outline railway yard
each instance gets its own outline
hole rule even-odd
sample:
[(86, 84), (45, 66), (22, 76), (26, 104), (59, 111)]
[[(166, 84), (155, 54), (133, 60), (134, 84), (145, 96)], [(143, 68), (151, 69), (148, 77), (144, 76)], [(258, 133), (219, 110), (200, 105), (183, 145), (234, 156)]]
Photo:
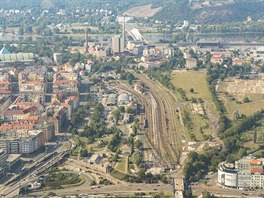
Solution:
[(183, 149), (181, 149), (185, 147), (184, 142), (186, 145), (186, 137), (184, 133), (184, 128), (180, 121), (179, 108), (176, 100), (172, 94), (158, 83), (151, 80), (140, 74), (133, 73), (139, 80), (147, 88), (146, 93), (143, 94), (136, 91), (130, 85), (122, 83), (116, 84), (117, 87), (126, 91), (130, 93), (136, 97), (139, 103), (144, 111), (144, 114), (140, 116), (140, 121), (143, 125), (145, 133), (145, 139), (149, 147), (152, 148), (154, 156), (163, 168), (168, 169), (175, 169), (176, 165), (180, 165), (180, 160)]

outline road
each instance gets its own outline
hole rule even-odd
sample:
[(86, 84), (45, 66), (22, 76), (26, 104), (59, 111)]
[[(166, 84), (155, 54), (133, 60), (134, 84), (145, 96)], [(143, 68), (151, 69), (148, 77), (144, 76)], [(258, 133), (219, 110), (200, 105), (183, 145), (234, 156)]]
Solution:
[[(55, 164), (59, 161), (66, 155), (68, 150), (62, 150), (63, 146), (59, 146), (54, 152), (50, 153), (47, 155), (34, 162), (29, 166), (19, 175), (17, 175), (17, 179), (16, 179), (11, 182), (5, 183), (3, 187), (1, 188), (0, 189), (1, 193), (7, 198), (8, 197), (13, 197), (17, 195), (17, 191), (19, 188), (28, 184), (28, 181), (31, 181), (32, 177), (33, 176), (41, 173)], [(51, 156), (48, 159), (47, 156)]]
[(82, 161), (78, 161), (71, 159), (70, 159), (66, 161), (64, 165), (71, 169), (72, 170), (81, 169), (89, 173), (94, 174), (99, 177), (105, 178), (106, 179), (110, 181), (115, 184), (122, 184), (126, 185), (127, 183), (127, 182), (119, 180), (106, 173), (101, 170), (98, 169), (94, 166)]
[(191, 185), (191, 189), (194, 195), (199, 195), (206, 191), (211, 193), (219, 197), (250, 197), (255, 198), (253, 197), (258, 197), (262, 194), (264, 194), (260, 189), (257, 191), (247, 191), (236, 189), (231, 189), (223, 188), (218, 184), (217, 179), (217, 173), (215, 173), (206, 177), (206, 184), (203, 182), (202, 181), (195, 185)]
[[(83, 193), (98, 194), (133, 194), (139, 192), (143, 192), (147, 193), (152, 192), (162, 192), (172, 194), (173, 190), (172, 185), (168, 184), (141, 184), (143, 183), (136, 184), (118, 180), (109, 175), (108, 174), (94, 168), (94, 166), (81, 161), (69, 159), (64, 163), (64, 167), (71, 171), (66, 172), (75, 172), (76, 174), (76, 169), (81, 170), (77, 172), (82, 175), (89, 180), (80, 186), (65, 189), (51, 190), (54, 192), (58, 195), (58, 194), (62, 195), (77, 194)], [(96, 177), (105, 178), (115, 184), (113, 185), (107, 185), (109, 186), (100, 185), (100, 188), (92, 188), (89, 184), (91, 180), (91, 177), (95, 178)], [(33, 192), (27, 195), (27, 197), (42, 196), (51, 191)]]
[[(58, 195), (67, 195), (72, 194), (72, 195), (81, 193), (98, 194), (112, 194), (110, 195), (117, 194), (132, 194), (142, 192), (146, 193), (155, 192), (163, 192), (166, 194), (172, 194), (172, 187), (171, 185), (159, 184), (147, 184), (143, 183), (145, 184), (126, 184), (128, 185), (122, 184), (104, 186), (100, 185), (100, 188), (96, 188), (92, 189), (89, 185), (85, 187), (81, 186), (68, 189), (51, 190)], [(30, 193), (27, 197), (32, 196), (30, 197), (37, 196), (39, 197), (51, 191), (46, 191), (42, 192), (36, 192)]]
[(237, 189), (225, 189), (217, 185), (212, 185), (198, 184), (200, 185), (196, 185), (192, 186), (192, 191), (193, 195), (199, 195), (206, 191), (211, 193), (219, 197), (240, 197), (238, 198), (244, 197), (248, 197), (252, 198), (257, 197), (262, 197), (259, 195), (264, 194), (261, 190), (257, 191), (245, 191)]

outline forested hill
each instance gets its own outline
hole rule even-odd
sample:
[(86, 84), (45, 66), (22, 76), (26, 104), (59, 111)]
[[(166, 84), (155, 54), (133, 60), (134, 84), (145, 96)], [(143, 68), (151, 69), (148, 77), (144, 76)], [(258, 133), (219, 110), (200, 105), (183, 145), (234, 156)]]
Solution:
[(160, 20), (166, 20), (176, 22), (179, 20), (188, 20), (192, 22), (203, 23), (222, 23), (236, 21), (245, 21), (247, 18), (247, 16), (251, 16), (255, 20), (264, 20), (264, 0), (237, 0), (233, 3), (213, 6), (205, 6), (195, 7), (187, 0), (164, 0), (165, 4), (160, 12), (155, 15), (154, 18)]
[(45, 9), (67, 9), (71, 10), (80, 9), (106, 9), (114, 11), (115, 14), (120, 14), (134, 6), (150, 4), (154, 7), (163, 7), (153, 18), (163, 21), (170, 21), (174, 23), (180, 20), (188, 20), (191, 22), (204, 23), (202, 24), (216, 23), (214, 24), (236, 21), (245, 21), (249, 15), (255, 20), (264, 20), (264, 0), (208, 0), (210, 1), (202, 0), (18, 0), (0, 0), (1, 4), (0, 9), (32, 9), (38, 11)]

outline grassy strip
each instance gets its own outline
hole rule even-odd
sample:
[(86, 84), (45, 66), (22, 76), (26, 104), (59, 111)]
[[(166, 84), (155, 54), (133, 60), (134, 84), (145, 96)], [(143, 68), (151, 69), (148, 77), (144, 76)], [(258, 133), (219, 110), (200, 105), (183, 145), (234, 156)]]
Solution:
[(119, 180), (124, 180), (126, 176), (126, 174), (114, 169), (115, 170), (113, 170), (110, 172), (109, 173), (110, 175)]

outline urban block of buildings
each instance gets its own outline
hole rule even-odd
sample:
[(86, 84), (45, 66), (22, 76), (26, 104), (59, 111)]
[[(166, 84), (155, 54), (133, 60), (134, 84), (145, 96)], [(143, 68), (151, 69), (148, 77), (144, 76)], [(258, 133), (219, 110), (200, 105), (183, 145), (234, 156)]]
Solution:
[(242, 189), (246, 190), (247, 189), (263, 189), (264, 187), (264, 159), (255, 159), (251, 157), (245, 157), (235, 162), (235, 164), (232, 164), (224, 162), (220, 163), (218, 167), (218, 183), (226, 187)]

